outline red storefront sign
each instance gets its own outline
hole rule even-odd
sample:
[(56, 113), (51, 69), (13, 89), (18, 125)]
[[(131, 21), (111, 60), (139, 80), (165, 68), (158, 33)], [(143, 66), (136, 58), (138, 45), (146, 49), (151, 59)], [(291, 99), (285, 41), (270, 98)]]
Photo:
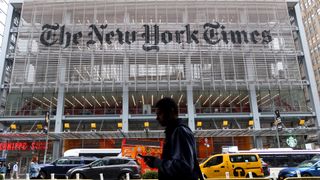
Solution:
[(17, 150), (25, 151), (34, 150), (45, 150), (45, 142), (0, 142), (0, 150), (16, 151)]

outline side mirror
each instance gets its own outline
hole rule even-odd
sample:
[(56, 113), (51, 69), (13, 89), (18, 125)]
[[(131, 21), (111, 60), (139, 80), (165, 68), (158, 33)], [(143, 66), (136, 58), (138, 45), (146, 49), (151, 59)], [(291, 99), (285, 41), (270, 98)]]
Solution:
[(56, 162), (55, 160), (52, 164), (55, 166), (56, 166)]

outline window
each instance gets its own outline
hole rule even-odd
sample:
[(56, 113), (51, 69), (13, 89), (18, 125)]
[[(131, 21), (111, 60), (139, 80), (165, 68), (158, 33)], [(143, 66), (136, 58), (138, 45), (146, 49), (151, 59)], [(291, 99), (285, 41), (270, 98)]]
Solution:
[(233, 155), (231, 156), (230, 157), (230, 161), (235, 163), (240, 162), (244, 162), (243, 155)]
[(70, 160), (68, 159), (61, 159), (57, 160), (56, 164), (61, 165), (66, 164), (70, 164)]
[(117, 165), (125, 163), (122, 161), (124, 160), (119, 159), (110, 159), (108, 165)]
[(244, 155), (244, 158), (245, 162), (257, 162), (258, 160), (256, 156), (254, 155)]
[(218, 165), (222, 163), (223, 161), (223, 156), (218, 156), (211, 158), (205, 165), (205, 167), (208, 167)]

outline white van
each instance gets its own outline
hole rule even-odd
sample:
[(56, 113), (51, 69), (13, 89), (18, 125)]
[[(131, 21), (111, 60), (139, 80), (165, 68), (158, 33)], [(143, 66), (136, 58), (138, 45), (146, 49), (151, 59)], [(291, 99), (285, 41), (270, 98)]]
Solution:
[(87, 149), (82, 148), (79, 148), (75, 149), (70, 149), (64, 152), (64, 157), (73, 156), (80, 157), (78, 156), (89, 157), (95, 157), (99, 158), (106, 157), (120, 157), (122, 156), (120, 148), (110, 148), (106, 149), (96, 148), (85, 148)]

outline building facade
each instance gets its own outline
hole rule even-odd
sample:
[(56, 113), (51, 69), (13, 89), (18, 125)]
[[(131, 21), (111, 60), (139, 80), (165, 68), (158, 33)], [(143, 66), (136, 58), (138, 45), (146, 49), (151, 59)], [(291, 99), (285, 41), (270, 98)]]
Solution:
[(315, 0), (302, 0), (301, 2), (301, 6), (303, 23), (304, 25), (310, 51), (315, 76), (318, 87), (318, 93), (320, 90), (320, 38), (320, 2)]
[(7, 14), (8, 2), (8, 0), (1, 0), (0, 3), (0, 54), (2, 53), (1, 49), (2, 39), (4, 38), (3, 33), (4, 33), (4, 29), (6, 22), (5, 22)]
[[(276, 147), (288, 147), (286, 141), (287, 137), (295, 137), (298, 143), (294, 148), (304, 148), (304, 144), (316, 139), (319, 132), (320, 105), (307, 43), (302, 43), (305, 37), (301, 18), (300, 7), (297, 1), (274, 0), (236, 1), (231, 0), (225, 1), (210, 0), (206, 1), (150, 1), (144, 0), (102, 1), (57, 1), (25, 0), (9, 2), (9, 23), (5, 32), (5, 55), (1, 56), (2, 70), (1, 108), (2, 116), (0, 120), (2, 128), (3, 150), (8, 157), (15, 158), (18, 152), (23, 162), (28, 155), (20, 149), (10, 147), (15, 145), (31, 147), (32, 152), (44, 155), (44, 161), (56, 158), (66, 149), (77, 147), (120, 147), (122, 138), (158, 141), (163, 137), (163, 128), (159, 126), (155, 119), (155, 103), (163, 97), (171, 97), (179, 104), (179, 116), (196, 134), (200, 156), (205, 157), (212, 153), (221, 151), (222, 146), (237, 145), (240, 149)], [(280, 112), (281, 128), (274, 125), (276, 109)], [(47, 125), (48, 133), (38, 133)]]

